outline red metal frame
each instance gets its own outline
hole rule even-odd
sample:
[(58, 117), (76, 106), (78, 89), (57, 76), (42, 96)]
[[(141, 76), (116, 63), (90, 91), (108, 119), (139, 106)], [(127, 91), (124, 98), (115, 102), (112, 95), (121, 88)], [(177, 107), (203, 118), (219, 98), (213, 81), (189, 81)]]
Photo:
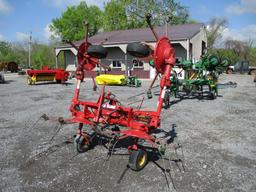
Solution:
[[(70, 110), (72, 114), (72, 118), (65, 121), (79, 123), (79, 134), (83, 135), (82, 128), (83, 124), (91, 125), (93, 127), (99, 125), (118, 125), (123, 128), (118, 132), (113, 131), (112, 133), (118, 135), (118, 140), (130, 137), (135, 138), (135, 141), (142, 139), (146, 141), (154, 147), (158, 148), (158, 145), (155, 137), (150, 134), (155, 130), (160, 127), (161, 119), (160, 121), (160, 116), (166, 91), (170, 88), (170, 75), (172, 67), (175, 62), (175, 49), (171, 46), (170, 41), (167, 37), (161, 37), (157, 42), (156, 46), (152, 54), (157, 72), (163, 74), (160, 83), (160, 94), (158, 99), (156, 111), (146, 111), (124, 106), (119, 102), (111, 92), (105, 93), (105, 86), (103, 86), (102, 90), (97, 102), (88, 102), (79, 100), (80, 84), (84, 77), (84, 70), (92, 70), (97, 64), (98, 60), (89, 56), (86, 52), (91, 43), (86, 42), (81, 45), (78, 50), (78, 57), (79, 65), (77, 69), (76, 76), (77, 80), (74, 98), (70, 107)], [(136, 150), (138, 146), (136, 141), (135, 145), (130, 147)], [(155, 34), (153, 28), (152, 29), (153, 34)]]
[(66, 70), (59, 68), (61, 69), (49, 69), (48, 66), (44, 66), (41, 70), (27, 70), (27, 72), (28, 76), (33, 77), (33, 76), (44, 75), (53, 75), (55, 76), (55, 80), (58, 81), (67, 81), (68, 79), (69, 73), (65, 71)]

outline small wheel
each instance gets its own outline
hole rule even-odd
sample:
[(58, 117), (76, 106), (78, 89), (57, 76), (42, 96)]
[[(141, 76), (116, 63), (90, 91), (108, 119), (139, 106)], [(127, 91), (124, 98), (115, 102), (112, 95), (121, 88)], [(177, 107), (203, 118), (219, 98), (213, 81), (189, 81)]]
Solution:
[(209, 96), (210, 99), (212, 100), (216, 99), (217, 95), (215, 90), (211, 90)]
[(99, 59), (106, 58), (107, 54), (107, 49), (100, 45), (90, 45), (87, 51), (88, 52), (86, 53), (92, 57)]
[(128, 163), (130, 168), (135, 171), (139, 171), (144, 168), (148, 161), (148, 156), (147, 152), (141, 149), (137, 149), (139, 150), (133, 151), (132, 152), (130, 155), (129, 159), (129, 163)]
[(33, 82), (31, 77), (29, 76), (28, 75), (27, 81), (28, 85), (32, 85)]
[(232, 74), (233, 72), (233, 70), (231, 69), (227, 69), (226, 73), (228, 74)]
[(88, 139), (81, 135), (77, 135), (74, 140), (74, 142), (76, 149), (78, 153), (82, 153), (88, 151), (90, 149), (90, 145)]
[(167, 109), (170, 107), (170, 91), (166, 91), (164, 98), (164, 108)]
[(127, 52), (131, 55), (135, 57), (141, 58), (149, 56), (151, 51), (149, 47), (147, 45), (140, 43), (132, 43), (128, 44), (127, 48)]

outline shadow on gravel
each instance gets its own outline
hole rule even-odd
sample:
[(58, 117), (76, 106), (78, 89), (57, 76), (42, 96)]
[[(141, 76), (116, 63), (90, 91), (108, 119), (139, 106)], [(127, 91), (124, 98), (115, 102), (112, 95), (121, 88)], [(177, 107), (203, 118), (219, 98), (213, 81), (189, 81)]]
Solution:
[(66, 85), (66, 86), (75, 84), (73, 83), (67, 82), (63, 83), (51, 82), (38, 82), (34, 85), (33, 86), (49, 85), (54, 84), (62, 85)]
[(5, 80), (4, 83), (0, 83), (1, 84), (9, 84), (17, 81), (13, 80)]
[[(182, 150), (182, 156), (178, 155), (177, 150), (182, 147), (178, 142), (177, 144), (173, 141), (177, 138), (176, 125), (172, 123), (172, 128), (169, 132), (162, 129), (156, 129), (150, 133), (152, 136), (156, 137), (156, 142), (159, 146), (159, 148), (154, 148), (143, 140), (141, 139), (138, 140), (134, 138), (130, 137), (123, 139), (119, 140), (117, 136), (107, 137), (98, 133), (94, 132), (90, 134), (90, 145), (89, 150), (92, 150), (98, 146), (102, 146), (106, 148), (106, 155), (101, 156), (94, 159), (90, 162), (94, 162), (98, 160), (103, 159), (103, 166), (108, 161), (109, 163), (112, 156), (126, 156), (130, 158), (132, 151), (131, 147), (138, 141), (138, 147), (143, 150), (147, 152), (148, 163), (152, 163), (155, 165), (156, 169), (160, 169), (166, 181), (166, 185), (170, 188), (169, 182), (170, 180), (174, 189), (175, 187), (172, 174), (171, 173), (171, 163), (175, 163), (178, 168), (181, 172), (186, 170), (183, 164), (184, 155)], [(34, 155), (21, 165), (21, 170), (26, 170), (40, 159), (43, 158), (43, 159), (57, 151), (62, 148), (70, 144), (74, 143), (73, 137), (76, 138), (76, 135), (70, 138), (63, 142), (55, 144), (52, 144), (52, 142), (62, 126), (56, 127), (57, 131), (50, 140), (41, 144), (45, 145), (45, 149)], [(128, 160), (126, 167), (122, 172), (117, 182), (119, 184), (123, 179), (128, 170), (132, 170), (129, 165), (130, 162)], [(33, 127), (41, 120), (50, 120), (46, 115), (42, 115), (31, 127)], [(117, 126), (111, 127), (112, 131), (120, 131)], [(81, 153), (77, 153), (69, 158), (70, 161)], [(168, 150), (169, 149), (175, 151), (174, 155), (171, 155)], [(178, 165), (181, 163), (182, 166)]]
[[(204, 95), (205, 96), (195, 95), (183, 95), (178, 97), (174, 100), (170, 101), (168, 106), (165, 108), (169, 108), (173, 105), (177, 104), (182, 101), (185, 100), (195, 100), (202, 101), (215, 100), (208, 97), (210, 96)], [(217, 97), (224, 97), (221, 95), (217, 95)]]
[[(175, 157), (173, 158), (167, 155), (165, 155), (165, 152), (161, 152), (159, 149), (155, 149), (148, 147), (143, 148), (146, 149), (148, 156), (148, 164), (150, 163), (154, 164), (156, 169), (160, 169), (160, 170), (163, 174), (163, 176), (165, 179), (167, 187), (170, 189), (170, 184), (169, 180), (170, 180), (174, 189), (176, 189), (173, 176), (171, 172), (172, 172), (171, 163), (175, 163), (180, 172), (185, 172), (185, 167), (183, 162), (184, 160), (183, 151), (182, 154), (182, 158), (178, 155), (176, 149), (175, 150)], [(162, 134), (161, 139), (167, 139), (165, 143), (169, 144), (173, 143), (175, 138), (177, 137), (177, 134), (175, 129), (176, 125), (174, 124), (172, 125), (173, 129), (169, 131), (165, 131), (161, 129), (157, 129), (154, 133), (158, 134)], [(117, 182), (119, 184), (120, 184), (128, 170), (130, 169), (129, 165), (128, 163), (125, 169), (124, 169)], [(167, 161), (168, 165), (165, 165)], [(177, 147), (181, 147), (180, 145)], [(114, 155), (116, 154), (111, 154)]]

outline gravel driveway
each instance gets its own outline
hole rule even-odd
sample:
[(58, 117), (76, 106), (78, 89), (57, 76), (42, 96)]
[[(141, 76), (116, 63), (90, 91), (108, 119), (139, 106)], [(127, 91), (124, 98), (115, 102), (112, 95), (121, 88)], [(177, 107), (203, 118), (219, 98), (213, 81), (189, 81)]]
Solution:
[[(181, 171), (175, 162), (157, 161), (160, 166), (169, 168), (176, 190), (172, 184), (169, 174), (166, 174), (170, 189), (168, 187), (164, 172), (154, 163), (149, 162), (147, 166), (139, 172), (127, 170), (119, 184), (118, 182), (127, 165), (128, 156), (112, 156), (109, 161), (105, 161), (107, 153), (105, 147), (97, 146), (93, 149), (85, 153), (77, 155), (72, 143), (68, 142), (75, 133), (75, 125), (64, 126), (54, 138), (52, 142), (49, 142), (58, 129), (56, 122), (52, 121), (43, 121), (39, 116), (46, 114), (52, 117), (69, 117), (69, 105), (74, 93), (75, 80), (71, 80), (67, 86), (53, 83), (43, 83), (32, 86), (26, 85), (26, 77), (11, 74), (5, 76), (7, 84), (0, 84), (0, 149), (1, 153), (0, 160), (0, 191), (6, 192), (25, 191), (89, 191), (96, 192), (103, 191), (109, 192), (113, 191), (132, 192), (185, 191), (192, 192), (205, 191), (209, 192), (224, 191), (234, 191), (241, 192), (256, 191), (256, 87), (252, 76), (246, 75), (220, 75), (220, 83), (237, 82), (237, 87), (221, 85), (219, 92), (219, 97), (215, 100), (204, 100), (192, 99), (176, 100), (170, 108), (162, 110), (162, 129), (168, 131), (175, 127), (177, 138), (183, 146), (185, 158), (185, 172)], [(143, 92), (147, 88), (150, 81), (142, 81), (142, 88), (134, 88), (113, 86), (106, 88), (113, 91), (122, 102), (127, 103), (133, 101), (127, 97)], [(92, 82), (88, 79), (82, 86), (81, 98), (94, 101), (100, 93), (92, 91)], [(156, 107), (157, 95), (151, 100), (145, 100), (143, 107), (152, 109)], [(137, 96), (133, 100), (140, 100), (142, 96)], [(134, 106), (140, 104), (135, 102)]]

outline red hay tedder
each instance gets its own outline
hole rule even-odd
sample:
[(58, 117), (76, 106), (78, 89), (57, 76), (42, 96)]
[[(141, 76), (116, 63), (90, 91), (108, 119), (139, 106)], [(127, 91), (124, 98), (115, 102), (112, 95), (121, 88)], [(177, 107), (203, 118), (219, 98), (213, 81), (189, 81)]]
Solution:
[[(160, 93), (155, 111), (147, 111), (125, 106), (117, 99), (115, 95), (110, 92), (105, 92), (105, 86), (103, 86), (102, 90), (97, 102), (82, 101), (79, 97), (81, 81), (83, 81), (85, 71), (92, 70), (99, 63), (99, 59), (106, 57), (107, 53), (105, 48), (100, 45), (92, 45), (86, 40), (78, 49), (78, 58), (79, 64), (76, 73), (76, 79), (77, 79), (75, 92), (70, 109), (73, 117), (65, 120), (65, 122), (74, 123), (79, 123), (78, 132), (75, 138), (75, 144), (78, 152), (84, 152), (90, 149), (94, 136), (97, 135), (107, 138), (112, 144), (112, 152), (116, 144), (126, 139), (131, 141), (128, 145), (129, 158), (128, 167), (133, 170), (138, 171), (144, 168), (148, 161), (148, 150), (160, 152), (162, 155), (167, 146), (168, 142), (165, 138), (158, 138), (153, 134), (160, 130), (159, 129), (161, 125), (160, 117), (166, 92), (170, 89), (170, 75), (172, 67), (175, 62), (175, 51), (167, 37), (158, 37), (150, 23), (150, 15), (147, 16), (147, 21), (153, 34), (155, 37), (157, 42), (154, 50), (144, 43), (132, 43), (127, 46), (127, 52), (133, 56), (139, 58), (152, 57), (154, 60), (154, 64), (158, 74), (162, 74), (160, 82)], [(90, 131), (86, 131), (83, 129), (83, 125), (87, 125), (90, 127)], [(88, 133), (93, 130), (93, 134)], [(154, 82), (153, 81), (151, 87), (152, 87)]]
[(58, 83), (63, 83), (67, 81), (68, 79), (69, 73), (67, 72), (63, 69), (49, 69), (48, 66), (44, 66), (41, 70), (36, 70), (30, 69), (32, 70), (27, 70), (27, 74), (28, 76), (27, 81), (29, 85), (32, 85), (39, 81), (55, 81)]

